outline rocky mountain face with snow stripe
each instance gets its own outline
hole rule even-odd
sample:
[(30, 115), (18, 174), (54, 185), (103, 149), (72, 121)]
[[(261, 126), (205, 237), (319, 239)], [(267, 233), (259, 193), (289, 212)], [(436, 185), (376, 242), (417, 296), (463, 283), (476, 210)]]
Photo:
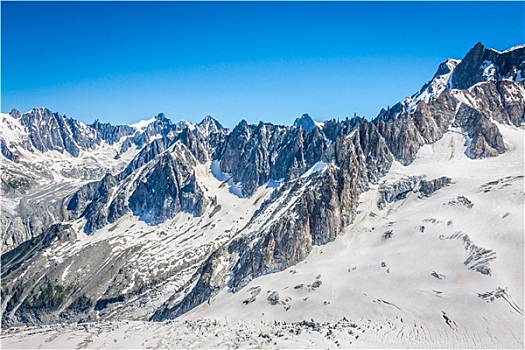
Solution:
[[(257, 277), (288, 268), (304, 260), (315, 247), (334, 241), (356, 219), (360, 197), (383, 178), (396, 163), (410, 166), (423, 146), (433, 144), (451, 132), (460, 132), (465, 140), (467, 157), (474, 160), (499, 156), (508, 150), (498, 125), (522, 126), (525, 122), (525, 82), (521, 79), (525, 58), (525, 47), (500, 53), (477, 44), (462, 61), (448, 60), (441, 65), (432, 80), (417, 93), (380, 114), (372, 121), (357, 117), (341, 121), (331, 120), (318, 124), (305, 114), (291, 126), (240, 123), (231, 131), (209, 116), (197, 124), (172, 122), (162, 114), (133, 126), (115, 126), (98, 122), (87, 125), (41, 108), (22, 115), (16, 111), (3, 116), (0, 138), (2, 150), (2, 315), (3, 325), (121, 318), (128, 317), (161, 320), (181, 316), (226, 289), (236, 293)], [(428, 197), (455, 179), (442, 177), (433, 179), (414, 178), (383, 190), (384, 197), (378, 205), (381, 210), (414, 190)]]
[(520, 81), (525, 73), (525, 64), (523, 61), (523, 57), (525, 50), (523, 46), (503, 52), (492, 49), (486, 48), (479, 42), (470, 50), (462, 61), (457, 66), (452, 75), (448, 85), (449, 89), (467, 89), (476, 84), (484, 82), (494, 82), (505, 79), (505, 80)]

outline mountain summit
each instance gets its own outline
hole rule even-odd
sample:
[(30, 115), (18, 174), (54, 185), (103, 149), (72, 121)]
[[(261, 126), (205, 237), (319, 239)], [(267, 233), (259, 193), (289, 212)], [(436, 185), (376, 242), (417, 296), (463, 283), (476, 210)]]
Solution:
[(305, 131), (310, 132), (316, 127), (316, 124), (312, 118), (307, 114), (304, 114), (300, 117), (295, 119), (293, 125), (298, 127), (302, 127)]

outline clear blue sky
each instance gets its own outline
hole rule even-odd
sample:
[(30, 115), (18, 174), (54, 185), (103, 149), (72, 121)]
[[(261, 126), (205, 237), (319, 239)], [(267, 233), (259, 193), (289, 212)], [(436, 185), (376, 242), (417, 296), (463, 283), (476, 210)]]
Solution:
[(524, 3), (480, 2), (363, 2), (221, 2), (11, 2), (1, 1), (2, 87), (2, 111), (7, 112), (14, 107), (24, 112), (40, 105), (86, 122), (98, 119), (115, 123), (132, 123), (164, 111), (173, 121), (184, 119), (197, 122), (209, 113), (230, 128), (243, 118), (252, 124), (262, 120), (289, 125), (301, 113), (308, 113), (318, 120), (349, 116), (355, 113), (370, 118), (375, 117), (381, 108), (392, 105), (415, 92), (433, 76), (440, 62), (449, 57), (460, 58), (479, 41), (490, 47), (502, 50), (524, 42)]

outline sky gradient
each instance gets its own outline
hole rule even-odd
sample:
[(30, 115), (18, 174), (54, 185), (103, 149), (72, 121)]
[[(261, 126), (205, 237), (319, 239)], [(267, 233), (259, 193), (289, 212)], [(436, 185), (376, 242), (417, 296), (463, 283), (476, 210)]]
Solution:
[(480, 40), (485, 46), (501, 50), (524, 43), (525, 2), (329, 2), (7, 2), (1, 2), (1, 84), (1, 111), (8, 112), (13, 107), (25, 112), (35, 107), (45, 106), (54, 111), (90, 123), (95, 119), (121, 124), (129, 124), (162, 112), (175, 121), (183, 119), (195, 122), (210, 114), (230, 128), (243, 119), (255, 124), (260, 120), (290, 125), (297, 116), (307, 112), (317, 120), (359, 115), (373, 119), (382, 107), (390, 106), (419, 90), (434, 74), (439, 64), (449, 57), (460, 59)]

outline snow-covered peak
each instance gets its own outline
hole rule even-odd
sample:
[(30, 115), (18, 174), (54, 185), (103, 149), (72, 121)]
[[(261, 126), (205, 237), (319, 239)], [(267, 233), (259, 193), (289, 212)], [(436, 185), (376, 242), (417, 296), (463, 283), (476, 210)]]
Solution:
[(155, 116), (151, 118), (146, 120), (142, 120), (136, 123), (128, 125), (130, 126), (141, 132), (145, 130), (150, 124), (154, 123), (157, 119), (157, 117)]
[(293, 125), (297, 127), (302, 127), (305, 131), (309, 132), (313, 130), (316, 126), (320, 128), (322, 128), (324, 124), (323, 123), (315, 122), (312, 117), (307, 114), (304, 114), (300, 117), (296, 118)]
[(22, 114), (25, 114), (36, 113), (43, 114), (46, 110), (49, 111), (46, 107), (45, 107), (36, 107), (32, 109)]
[(494, 51), (500, 54), (507, 53), (516, 50), (525, 48), (525, 44), (521, 44), (512, 47), (506, 50), (502, 51), (500, 51), (496, 49), (491, 48), (490, 50)]
[(212, 117), (208, 115), (200, 122), (197, 126), (202, 133), (206, 135), (208, 135), (214, 133), (219, 132), (219, 130), (223, 129), (223, 126), (216, 120)]
[(438, 98), (441, 93), (447, 89), (451, 88), (449, 81), (454, 70), (461, 61), (456, 59), (449, 58), (445, 62), (441, 63), (436, 73), (431, 81), (424, 85), (420, 91), (410, 97), (405, 98), (403, 103), (410, 113), (413, 113), (421, 101), (427, 103)]
[(20, 143), (24, 140), (28, 138), (28, 133), (25, 127), (21, 123), (20, 119), (16, 118), (9, 114), (0, 113), (1, 122), (0, 125), (0, 137), (9, 145), (14, 142), (15, 143)]
[(177, 131), (180, 131), (186, 129), (187, 127), (190, 131), (195, 129), (195, 125), (192, 123), (186, 120), (182, 120), (177, 123)]

